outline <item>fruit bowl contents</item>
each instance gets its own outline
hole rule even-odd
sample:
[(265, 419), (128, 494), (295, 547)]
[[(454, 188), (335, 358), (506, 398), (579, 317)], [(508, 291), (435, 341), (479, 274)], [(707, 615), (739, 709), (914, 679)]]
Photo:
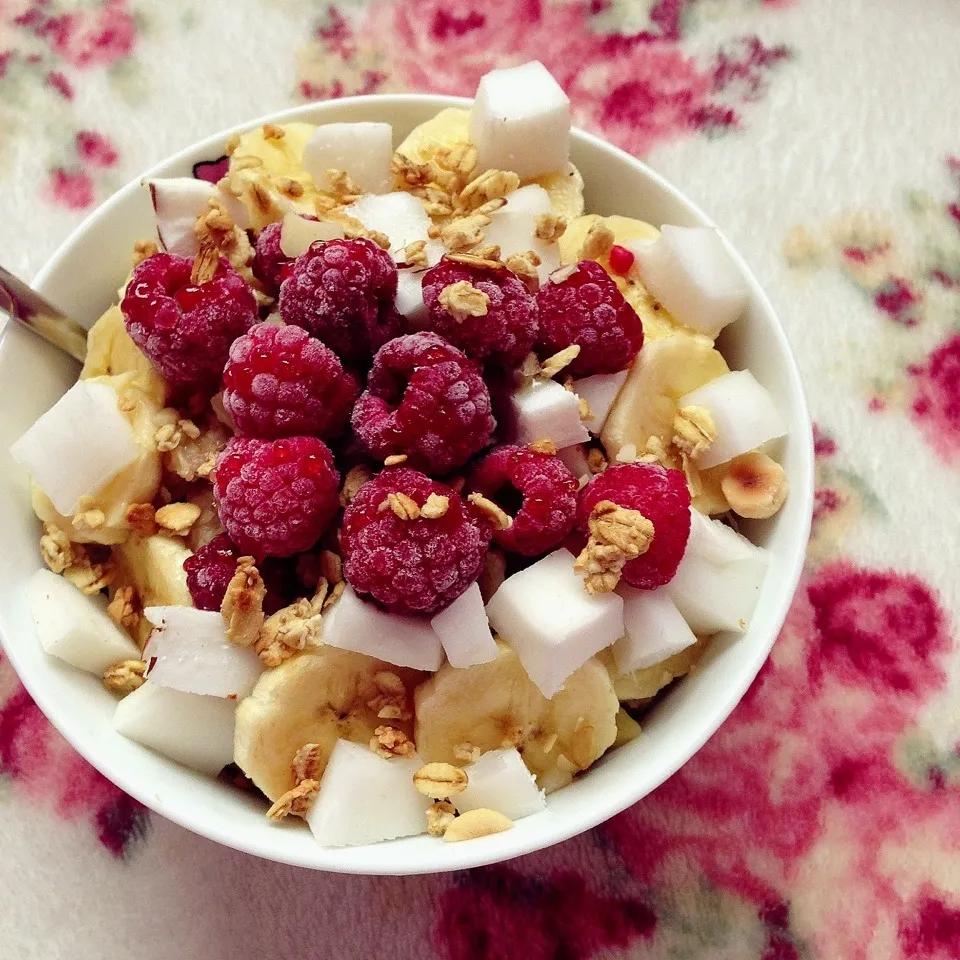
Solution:
[(119, 301), (92, 327), (81, 379), (12, 446), (13, 457), (30, 473), (45, 567), (31, 578), (27, 597), (44, 651), (96, 676), (118, 697), (114, 725), (121, 734), (191, 768), (261, 796), (269, 819), (303, 818), (321, 846), (358, 845), (426, 833), (457, 842), (500, 832), (549, 806), (548, 794), (569, 784), (608, 752), (642, 735), (643, 714), (671, 682), (693, 670), (715, 635), (746, 632), (767, 571), (768, 553), (738, 532), (739, 520), (773, 518), (787, 497), (786, 474), (775, 458), (787, 427), (771, 396), (749, 370), (731, 370), (714, 340), (743, 313), (749, 292), (717, 231), (584, 213), (582, 176), (569, 161), (570, 103), (540, 63), (485, 75), (471, 109), (445, 109), (396, 146), (388, 123), (267, 124), (230, 139), (228, 170), (217, 184), (183, 177), (149, 181), (157, 234), (138, 243)]

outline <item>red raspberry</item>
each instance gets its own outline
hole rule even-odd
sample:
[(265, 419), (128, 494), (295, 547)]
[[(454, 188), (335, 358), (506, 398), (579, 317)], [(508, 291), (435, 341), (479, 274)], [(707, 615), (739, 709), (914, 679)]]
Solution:
[[(229, 583), (236, 571), (238, 559), (243, 555), (226, 534), (219, 534), (183, 562), (184, 569), (187, 575), (187, 585), (195, 606), (200, 610), (219, 611)], [(263, 609), (269, 615), (284, 607), (291, 601), (283, 573), (277, 561), (266, 560), (258, 568), (267, 588)]]
[(304, 328), (349, 362), (365, 361), (381, 346), (401, 331), (401, 319), (394, 307), (397, 285), (397, 269), (390, 255), (371, 241), (362, 238), (315, 243), (292, 263), (289, 276), (282, 282), (279, 301), (280, 314), (284, 322)]
[[(424, 274), (422, 284), (424, 300), (429, 312), (428, 327), (446, 338), (470, 357), (511, 367), (518, 366), (533, 347), (538, 327), (536, 302), (519, 279), (507, 269), (481, 269), (444, 258)], [(486, 314), (455, 319), (439, 300), (444, 288), (461, 281), (466, 281), (489, 297)]]
[(559, 546), (571, 531), (576, 518), (578, 481), (556, 456), (533, 451), (526, 447), (514, 445), (503, 445), (492, 450), (480, 463), (471, 477), (470, 488), (499, 504), (513, 519), (513, 524), (506, 530), (495, 530), (493, 536), (496, 543), (505, 550), (527, 556), (544, 554)]
[(225, 260), (221, 258), (213, 279), (198, 286), (191, 282), (192, 260), (166, 253), (158, 253), (141, 262), (134, 270), (121, 304), (127, 332), (176, 392), (201, 391), (208, 394), (217, 392), (231, 343), (257, 321), (257, 303), (250, 288)]
[(316, 543), (338, 510), (339, 477), (329, 448), (319, 439), (301, 436), (271, 440), (234, 436), (216, 460), (214, 494), (221, 522), (227, 533), (240, 550), (261, 560), (264, 556), (283, 557), (306, 551)]
[(461, 466), (474, 454), (488, 444), (496, 424), (491, 412), (491, 398), (477, 364), (435, 333), (416, 333), (397, 338), (380, 349), (374, 359), (367, 386), (354, 408), (351, 422), (355, 433), (375, 457), (382, 459), (394, 454), (407, 454), (410, 465), (440, 475)]
[(578, 527), (584, 533), (588, 532), (588, 521), (595, 504), (605, 500), (612, 501), (622, 507), (637, 510), (653, 523), (654, 529), (653, 541), (646, 553), (627, 562), (623, 568), (622, 577), (625, 582), (635, 587), (650, 589), (666, 584), (672, 579), (684, 553), (690, 529), (690, 512), (691, 500), (684, 474), (680, 470), (667, 469), (657, 464), (635, 463), (614, 465), (592, 478), (580, 492), (577, 514)]
[(628, 367), (643, 344), (643, 327), (639, 316), (625, 299), (614, 281), (600, 264), (591, 260), (584, 260), (577, 265), (571, 274), (558, 282), (551, 280), (542, 287), (537, 295), (540, 323), (537, 351), (543, 359), (577, 343), (581, 351), (566, 370), (573, 375), (582, 377), (596, 374), (613, 373)]
[(264, 283), (269, 292), (277, 291), (281, 283), (289, 274), (289, 269), (292, 259), (286, 256), (280, 248), (280, 238), (282, 222), (278, 221), (267, 225), (261, 231), (256, 240), (255, 253), (252, 269), (255, 276)]
[[(392, 612), (407, 614), (433, 615), (446, 607), (476, 581), (482, 571), (491, 536), (490, 524), (451, 489), (410, 468), (387, 468), (362, 487), (345, 511), (340, 534), (345, 578), (358, 593), (369, 596)], [(447, 510), (437, 518), (400, 519), (391, 509), (381, 509), (389, 494), (402, 492), (422, 507), (430, 494), (447, 497)]]
[(349, 420), (350, 412), (358, 394), (358, 386), (353, 376), (345, 371), (334, 352), (299, 327), (271, 324), (258, 324), (233, 343), (223, 374), (223, 403), (240, 433), (269, 438), (299, 435), (329, 437), (339, 435)]

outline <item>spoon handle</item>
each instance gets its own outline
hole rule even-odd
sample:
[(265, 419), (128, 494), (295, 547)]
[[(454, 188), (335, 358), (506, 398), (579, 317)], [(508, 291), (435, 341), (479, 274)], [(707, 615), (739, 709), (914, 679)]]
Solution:
[(0, 310), (7, 312), (14, 320), (27, 327), (36, 334), (81, 362), (85, 360), (87, 348), (87, 330), (78, 323), (61, 312), (28, 285), (0, 266)]

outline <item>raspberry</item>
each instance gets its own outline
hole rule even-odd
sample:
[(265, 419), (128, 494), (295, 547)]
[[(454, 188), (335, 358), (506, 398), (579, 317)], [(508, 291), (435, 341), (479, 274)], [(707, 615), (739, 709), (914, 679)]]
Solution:
[(226, 532), (241, 551), (261, 560), (264, 556), (285, 557), (308, 550), (320, 537), (337, 512), (339, 476), (329, 449), (320, 439), (302, 436), (273, 440), (234, 436), (216, 460), (214, 494), (219, 515)]
[(690, 528), (690, 496), (684, 474), (680, 470), (667, 469), (657, 464), (636, 463), (611, 466), (588, 482), (580, 493), (577, 514), (578, 527), (585, 534), (588, 530), (588, 520), (595, 505), (607, 499), (625, 508), (637, 510), (653, 523), (654, 531), (653, 541), (646, 553), (627, 562), (622, 571), (622, 580), (635, 587), (650, 589), (666, 584), (672, 579), (685, 550)]
[[(443, 609), (464, 592), (480, 576), (491, 537), (490, 524), (451, 489), (409, 467), (387, 468), (362, 487), (345, 511), (340, 536), (345, 578), (357, 592), (370, 597), (392, 612), (408, 614), (432, 615)], [(380, 509), (391, 493), (404, 493), (421, 508), (431, 493), (447, 499), (447, 509), (441, 516), (433, 518), (402, 519), (390, 508)]]
[[(200, 610), (219, 611), (229, 583), (236, 571), (238, 560), (242, 554), (226, 534), (219, 534), (183, 562), (184, 569), (187, 575), (187, 585), (195, 606)], [(267, 590), (264, 602), (264, 611), (269, 615), (287, 605), (289, 592), (286, 586), (283, 572), (276, 561), (267, 560), (259, 566), (259, 571), (266, 584)]]
[(397, 270), (391, 256), (371, 241), (361, 238), (315, 243), (291, 264), (289, 276), (281, 283), (279, 303), (280, 314), (285, 323), (303, 327), (348, 362), (366, 361), (380, 346), (400, 333), (402, 320), (394, 307), (397, 285)]
[(126, 331), (176, 392), (200, 391), (209, 395), (217, 392), (231, 343), (257, 321), (257, 303), (250, 288), (225, 260), (221, 258), (213, 279), (198, 286), (191, 282), (192, 260), (166, 253), (158, 253), (142, 261), (134, 270), (121, 304)]
[[(424, 300), (429, 312), (428, 327), (446, 338), (470, 357), (511, 367), (518, 366), (533, 347), (538, 327), (536, 302), (518, 278), (507, 269), (481, 269), (444, 258), (424, 274), (422, 284)], [(458, 321), (439, 300), (444, 288), (465, 280), (490, 298), (483, 316), (466, 316)]]
[(259, 323), (233, 343), (223, 374), (223, 404), (241, 433), (268, 438), (299, 435), (329, 437), (339, 435), (349, 420), (350, 412), (358, 394), (358, 387), (354, 377), (345, 371), (334, 352), (299, 327)]
[(513, 524), (506, 530), (495, 530), (493, 536), (496, 543), (505, 550), (527, 556), (544, 554), (559, 546), (571, 531), (576, 518), (578, 481), (556, 456), (533, 451), (523, 446), (503, 445), (492, 450), (479, 464), (469, 481), (471, 489), (498, 503), (513, 519)]
[(374, 359), (367, 386), (354, 408), (352, 422), (355, 433), (375, 457), (382, 459), (395, 454), (406, 454), (410, 465), (434, 473), (442, 474), (461, 466), (489, 442), (496, 424), (491, 412), (491, 398), (477, 364), (435, 333), (418, 333), (397, 338), (380, 349)]
[(537, 351), (543, 359), (574, 344), (580, 345), (580, 352), (567, 369), (569, 373), (580, 377), (606, 373), (614, 373), (628, 366), (643, 344), (643, 329), (641, 320), (602, 266), (595, 261), (585, 260), (579, 263), (571, 274), (558, 282), (550, 281), (541, 288), (537, 295), (540, 323)]
[(252, 269), (255, 276), (262, 281), (270, 292), (277, 291), (281, 283), (289, 274), (292, 260), (284, 254), (280, 247), (281, 220), (266, 225), (261, 231), (256, 240), (255, 253)]

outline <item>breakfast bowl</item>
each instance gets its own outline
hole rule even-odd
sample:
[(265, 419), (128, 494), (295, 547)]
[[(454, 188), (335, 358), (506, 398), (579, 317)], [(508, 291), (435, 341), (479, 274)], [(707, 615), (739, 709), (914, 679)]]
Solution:
[[(545, 806), (503, 831), (451, 844), (425, 834), (350, 846), (320, 846), (296, 816), (279, 823), (266, 819), (264, 798), (178, 763), (118, 732), (114, 723), (118, 700), (96, 677), (44, 652), (27, 599), (31, 579), (42, 564), (38, 547), (41, 530), (31, 506), (30, 478), (7, 450), (76, 382), (76, 363), (22, 328), (8, 323), (0, 341), (0, 525), (5, 533), (0, 559), (0, 631), (6, 653), (30, 694), (61, 734), (100, 772), (151, 810), (204, 837), (257, 856), (314, 869), (363, 874), (401, 875), (457, 870), (509, 859), (559, 842), (590, 829), (642, 799), (688, 761), (730, 714), (762, 667), (784, 620), (802, 570), (812, 507), (812, 429), (796, 364), (773, 308), (753, 274), (720, 233), (721, 240), (742, 286), (746, 308), (720, 334), (716, 344), (731, 370), (749, 370), (766, 391), (783, 421), (783, 436), (768, 448), (782, 467), (788, 494), (779, 511), (767, 519), (742, 519), (736, 526), (766, 553), (766, 567), (752, 616), (735, 631), (716, 632), (690, 673), (666, 687), (642, 715), (639, 730), (546, 798)], [(155, 208), (144, 182), (222, 174), (224, 144), (245, 131), (294, 123), (324, 124), (389, 123), (395, 144), (443, 110), (470, 108), (470, 100), (430, 95), (385, 95), (342, 99), (293, 108), (212, 136), (164, 161), (111, 197), (75, 230), (36, 277), (35, 286), (50, 301), (89, 328), (115, 300), (126, 279), (134, 244), (156, 234)], [(585, 211), (686, 228), (715, 228), (709, 218), (690, 200), (645, 164), (585, 131), (570, 132), (569, 159), (583, 179)]]

